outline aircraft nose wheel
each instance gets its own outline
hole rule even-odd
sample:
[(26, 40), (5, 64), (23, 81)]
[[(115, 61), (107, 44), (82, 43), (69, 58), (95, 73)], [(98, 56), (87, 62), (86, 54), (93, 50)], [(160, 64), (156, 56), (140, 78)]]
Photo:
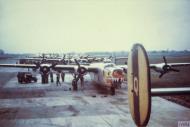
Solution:
[(76, 79), (73, 79), (72, 84), (74, 92), (75, 91), (79, 90), (78, 89), (77, 83)]

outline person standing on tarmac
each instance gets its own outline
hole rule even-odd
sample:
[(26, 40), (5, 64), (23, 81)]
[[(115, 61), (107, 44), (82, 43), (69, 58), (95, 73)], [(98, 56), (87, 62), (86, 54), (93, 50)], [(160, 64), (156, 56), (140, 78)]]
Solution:
[(84, 77), (82, 75), (80, 78), (81, 85), (81, 89), (84, 90)]
[(65, 74), (62, 70), (61, 74), (62, 82), (64, 82), (65, 76)]
[(53, 79), (53, 73), (54, 72), (50, 71), (50, 79), (52, 83), (54, 82)]
[(60, 78), (60, 72), (57, 72), (56, 75), (56, 83), (57, 87), (59, 84), (61, 87)]

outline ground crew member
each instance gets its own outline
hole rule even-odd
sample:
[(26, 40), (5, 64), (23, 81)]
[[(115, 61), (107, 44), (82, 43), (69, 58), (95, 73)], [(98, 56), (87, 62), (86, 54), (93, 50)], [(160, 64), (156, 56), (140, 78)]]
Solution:
[(80, 76), (81, 88), (83, 91), (84, 89), (84, 77), (82, 76)]
[(53, 80), (53, 73), (54, 72), (50, 71), (50, 78), (51, 82), (55, 82)]
[(65, 77), (65, 73), (63, 72), (61, 72), (62, 83), (63, 82), (64, 82)]
[(61, 87), (60, 78), (60, 73), (58, 71), (56, 74), (56, 83), (57, 87), (59, 84)]

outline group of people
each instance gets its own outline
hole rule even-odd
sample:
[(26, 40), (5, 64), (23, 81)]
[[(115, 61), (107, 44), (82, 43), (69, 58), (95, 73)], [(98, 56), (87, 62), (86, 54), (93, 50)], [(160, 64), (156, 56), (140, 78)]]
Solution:
[[(60, 76), (62, 80), (63, 83), (65, 79), (65, 74), (66, 73), (57, 71), (56, 74), (56, 85), (59, 86), (60, 85), (61, 87)], [(50, 72), (50, 78), (51, 82), (54, 82), (53, 77), (53, 72)]]
[[(65, 80), (65, 73), (61, 71), (56, 71), (56, 86), (61, 86), (60, 78), (61, 78), (63, 83)], [(76, 79), (77, 81), (75, 82), (77, 83), (78, 79), (79, 81), (80, 79), (81, 85), (81, 89), (84, 89), (84, 80), (83, 76), (79, 76), (77, 80), (76, 75), (74, 77), (75, 81)], [(53, 72), (49, 71), (51, 72), (49, 73), (51, 82), (54, 82), (53, 76)]]

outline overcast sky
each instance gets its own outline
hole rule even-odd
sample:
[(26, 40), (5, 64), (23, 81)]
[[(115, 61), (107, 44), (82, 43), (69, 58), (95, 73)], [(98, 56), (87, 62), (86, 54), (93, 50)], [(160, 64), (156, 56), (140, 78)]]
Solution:
[(142, 0), (144, 1), (134, 0), (0, 0), (0, 48), (7, 52), (24, 53), (29, 52), (33, 53), (46, 52), (67, 52), (74, 51), (78, 52), (95, 51), (118, 51), (120, 50), (129, 51), (133, 43), (137, 42), (143, 44), (147, 50), (173, 49), (178, 50), (190, 49), (190, 0)]

